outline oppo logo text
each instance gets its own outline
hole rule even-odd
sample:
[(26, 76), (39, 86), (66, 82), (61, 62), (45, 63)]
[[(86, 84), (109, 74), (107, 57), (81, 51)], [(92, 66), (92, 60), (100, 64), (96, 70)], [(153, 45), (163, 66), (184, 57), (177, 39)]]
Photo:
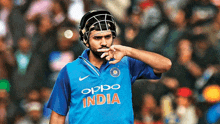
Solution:
[(109, 90), (116, 90), (120, 89), (120, 85), (119, 84), (115, 84), (111, 86), (109, 85), (102, 85), (93, 87), (89, 89), (89, 88), (84, 89), (80, 92), (83, 94), (90, 94), (88, 93), (94, 94), (96, 92), (100, 91), (101, 92)]

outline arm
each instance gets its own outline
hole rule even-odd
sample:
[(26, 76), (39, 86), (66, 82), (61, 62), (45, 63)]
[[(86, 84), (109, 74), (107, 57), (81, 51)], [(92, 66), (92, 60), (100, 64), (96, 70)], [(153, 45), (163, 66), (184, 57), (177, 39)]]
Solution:
[(110, 61), (110, 64), (114, 64), (119, 62), (124, 56), (128, 56), (132, 58), (137, 59), (145, 63), (153, 68), (154, 72), (154, 73), (159, 74), (168, 71), (171, 67), (172, 63), (171, 60), (156, 53), (151, 52), (137, 49), (129, 47), (118, 45), (114, 45), (109, 48), (111, 49), (100, 49), (97, 51), (102, 52), (106, 52), (101, 56), (102, 58), (106, 56), (106, 59), (109, 60), (112, 58), (116, 59), (114, 61)]
[(140, 50), (132, 48), (126, 48), (126, 56), (128, 56), (139, 60), (145, 63), (153, 68), (155, 73), (158, 74), (158, 73), (162, 73), (168, 71), (171, 67), (172, 64), (170, 60), (169, 59), (162, 56), (156, 53), (146, 51), (142, 50)]
[(198, 77), (202, 75), (202, 70), (196, 63), (191, 60), (190, 60), (184, 64), (185, 66), (193, 76)]
[(2, 54), (5, 62), (9, 65), (13, 67), (14, 65), (15, 67), (16, 63), (13, 53), (11, 49), (7, 49), (7, 47), (5, 43), (1, 44), (0, 45), (0, 54)]
[(50, 120), (50, 124), (64, 124), (65, 122), (65, 116), (63, 116), (53, 111), (52, 111)]
[(66, 116), (69, 110), (69, 105), (71, 100), (70, 97), (71, 91), (69, 83), (69, 77), (67, 73), (67, 67), (65, 66), (59, 73), (58, 77), (54, 86), (53, 90), (49, 99), (47, 103), (46, 107), (52, 110), (53, 110), (51, 116), (50, 120), (50, 124), (64, 124), (65, 120), (65, 116)]

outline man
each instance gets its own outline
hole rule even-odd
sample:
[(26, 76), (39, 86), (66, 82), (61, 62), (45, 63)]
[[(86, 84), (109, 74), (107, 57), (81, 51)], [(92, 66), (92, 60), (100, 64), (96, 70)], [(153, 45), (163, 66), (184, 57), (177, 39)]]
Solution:
[(90, 11), (82, 17), (80, 24), (80, 31), (81, 39), (89, 49), (86, 49), (78, 59), (68, 64), (61, 70), (56, 82), (50, 98), (47, 107), (53, 110), (51, 115), (50, 124), (64, 124), (67, 112), (69, 112), (69, 122), (79, 124), (88, 124), (92, 123), (101, 124), (105, 123), (106, 124), (132, 124), (134, 119), (133, 116), (131, 87), (137, 78), (159, 79), (162, 73), (168, 71), (171, 66), (171, 61), (164, 57), (155, 53), (140, 50), (129, 47), (118, 45), (112, 45), (114, 39), (116, 35), (116, 31), (115, 22), (111, 14), (107, 11)]

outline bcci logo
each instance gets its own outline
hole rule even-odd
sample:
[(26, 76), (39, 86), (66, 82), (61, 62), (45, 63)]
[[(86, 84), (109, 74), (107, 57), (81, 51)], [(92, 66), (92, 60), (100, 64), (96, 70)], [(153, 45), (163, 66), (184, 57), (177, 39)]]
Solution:
[(114, 67), (110, 70), (110, 74), (114, 77), (118, 77), (120, 74), (120, 70), (118, 68)]

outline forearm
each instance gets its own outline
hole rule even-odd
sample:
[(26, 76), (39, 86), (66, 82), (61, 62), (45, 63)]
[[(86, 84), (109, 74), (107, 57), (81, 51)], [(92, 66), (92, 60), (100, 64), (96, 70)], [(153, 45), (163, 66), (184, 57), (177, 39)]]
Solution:
[(52, 111), (50, 120), (50, 124), (64, 124), (65, 122), (65, 116), (60, 115), (57, 113), (53, 111)]
[(168, 71), (171, 67), (172, 63), (171, 60), (163, 56), (156, 53), (151, 52), (142, 50), (136, 49), (129, 47), (127, 47), (126, 50), (126, 55), (128, 56), (139, 60), (142, 61), (153, 68), (155, 73), (162, 73)]
[(185, 65), (186, 67), (193, 76), (198, 77), (202, 75), (202, 70), (197, 64), (192, 61), (189, 61), (185, 63)]
[(8, 50), (4, 51), (3, 50), (1, 54), (3, 55), (3, 56), (6, 63), (11, 66), (15, 66), (16, 64), (15, 59), (12, 52)]

